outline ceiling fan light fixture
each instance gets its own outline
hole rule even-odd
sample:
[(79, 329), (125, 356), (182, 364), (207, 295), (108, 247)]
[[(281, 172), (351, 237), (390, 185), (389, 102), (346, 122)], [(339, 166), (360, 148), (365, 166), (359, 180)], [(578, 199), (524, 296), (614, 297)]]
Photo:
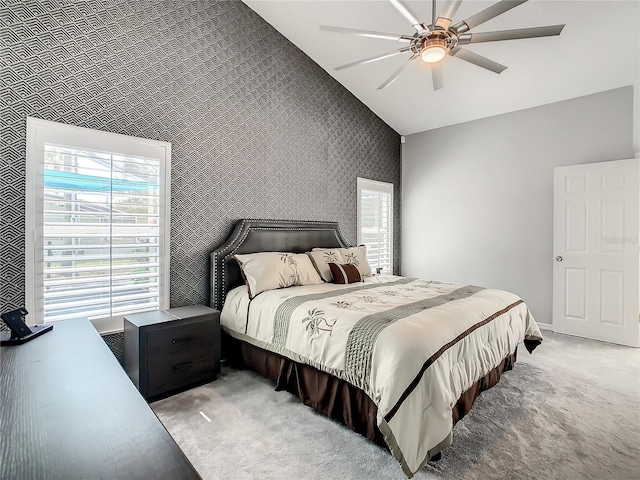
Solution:
[(445, 40), (435, 39), (426, 41), (420, 51), (420, 56), (423, 61), (431, 64), (439, 62), (444, 59), (447, 54), (447, 50)]

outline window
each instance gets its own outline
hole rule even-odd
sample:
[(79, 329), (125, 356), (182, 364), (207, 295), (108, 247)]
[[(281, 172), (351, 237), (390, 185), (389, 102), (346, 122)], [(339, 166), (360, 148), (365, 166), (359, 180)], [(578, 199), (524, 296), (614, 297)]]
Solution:
[(365, 244), (367, 248), (367, 259), (372, 269), (381, 268), (384, 273), (393, 273), (393, 184), (375, 181), (357, 177), (357, 214), (358, 244)]
[(122, 329), (122, 317), (127, 314), (168, 307), (169, 256), (170, 144), (28, 118), (27, 133), (26, 292), (30, 323), (46, 323), (87, 316), (102, 333)]

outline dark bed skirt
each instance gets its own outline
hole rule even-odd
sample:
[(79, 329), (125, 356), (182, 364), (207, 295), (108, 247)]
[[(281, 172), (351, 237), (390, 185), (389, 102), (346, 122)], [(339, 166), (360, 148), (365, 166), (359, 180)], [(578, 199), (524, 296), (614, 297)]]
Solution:
[[(276, 390), (285, 390), (297, 396), (304, 404), (329, 417), (337, 420), (356, 432), (361, 434), (378, 444), (387, 447), (376, 421), (377, 408), (373, 401), (360, 389), (327, 373), (318, 370), (310, 366), (298, 363), (280, 355), (267, 351), (224, 334), (223, 341), (225, 355), (228, 362), (237, 366), (244, 365), (276, 383)], [(452, 416), (454, 425), (469, 412), (475, 400), (481, 393), (497, 384), (503, 372), (511, 370), (516, 361), (517, 351), (508, 356), (495, 368), (479, 380), (461, 396), (453, 409)]]

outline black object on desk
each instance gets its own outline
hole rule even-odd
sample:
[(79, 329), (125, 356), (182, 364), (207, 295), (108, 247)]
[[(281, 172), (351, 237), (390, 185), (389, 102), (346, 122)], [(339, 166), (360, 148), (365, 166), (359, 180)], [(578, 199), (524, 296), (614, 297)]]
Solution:
[(1, 347), (0, 378), (0, 436), (2, 443), (0, 450), (0, 478), (17, 480), (46, 479), (152, 479), (156, 480), (201, 479), (194, 468), (131, 382), (112, 353), (88, 319), (59, 321), (51, 334), (17, 348)]
[(24, 343), (53, 329), (53, 325), (44, 324), (40, 325), (28, 326), (24, 323), (23, 319), (29, 312), (23, 307), (0, 315), (0, 317), (10, 329), (10, 334), (3, 333), (0, 343), (1, 346), (18, 344)]

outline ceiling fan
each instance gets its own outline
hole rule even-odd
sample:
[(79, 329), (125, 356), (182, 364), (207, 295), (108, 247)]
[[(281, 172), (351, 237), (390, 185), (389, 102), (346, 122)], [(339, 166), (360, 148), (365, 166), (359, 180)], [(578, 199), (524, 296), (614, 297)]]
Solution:
[(397, 79), (406, 68), (415, 60), (419, 58), (431, 66), (434, 91), (443, 88), (442, 60), (448, 55), (471, 63), (499, 74), (508, 67), (461, 47), (467, 44), (559, 35), (565, 25), (556, 25), (477, 33), (471, 33), (470, 30), (526, 2), (528, 0), (502, 0), (462, 21), (452, 25), (454, 16), (463, 0), (446, 0), (438, 16), (436, 18), (436, 0), (432, 0), (432, 23), (428, 25), (419, 21), (413, 13), (399, 0), (388, 0), (398, 12), (406, 18), (416, 31), (413, 35), (396, 34), (321, 25), (320, 30), (331, 32), (356, 35), (365, 37), (398, 41), (408, 44), (399, 49), (336, 67), (335, 71), (380, 60), (404, 53), (410, 53), (411, 57), (383, 83), (377, 89), (384, 89)]

